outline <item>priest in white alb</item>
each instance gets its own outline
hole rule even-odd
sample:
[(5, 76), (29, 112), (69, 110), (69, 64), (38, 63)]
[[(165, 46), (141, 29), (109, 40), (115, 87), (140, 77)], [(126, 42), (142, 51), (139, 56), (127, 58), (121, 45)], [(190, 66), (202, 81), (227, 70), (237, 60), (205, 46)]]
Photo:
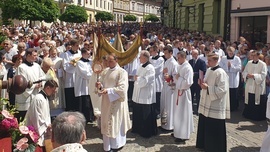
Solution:
[(175, 90), (174, 94), (175, 98), (174, 103), (174, 132), (173, 134), (175, 138), (175, 142), (184, 142), (190, 138), (190, 134), (194, 131), (193, 114), (192, 105), (192, 101), (190, 88), (193, 83), (193, 69), (189, 63), (186, 59), (186, 53), (183, 51), (181, 51), (177, 53), (177, 57), (179, 65), (177, 70), (178, 72), (174, 78), (175, 83)]
[(102, 97), (101, 110), (101, 132), (103, 136), (103, 147), (105, 151), (118, 150), (122, 148), (126, 143), (126, 135), (127, 131), (131, 128), (127, 99), (128, 79), (128, 75), (126, 71), (117, 64), (117, 58), (115, 54), (109, 54), (106, 59), (109, 67), (104, 70), (101, 74), (101, 81), (96, 83), (99, 93)]

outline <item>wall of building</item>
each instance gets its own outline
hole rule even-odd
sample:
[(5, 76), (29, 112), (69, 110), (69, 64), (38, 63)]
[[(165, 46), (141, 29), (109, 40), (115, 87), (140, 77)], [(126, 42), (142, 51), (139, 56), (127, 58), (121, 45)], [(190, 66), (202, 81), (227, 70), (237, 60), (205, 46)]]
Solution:
[(230, 40), (233, 41), (237, 41), (240, 35), (240, 21), (241, 17), (250, 17), (255, 16), (253, 17), (262, 16), (267, 16), (267, 43), (270, 43), (270, 1), (268, 0), (255, 0), (257, 1), (251, 0), (234, 0), (232, 1), (231, 12), (231, 25), (230, 32), (231, 30)]
[[(178, 28), (185, 29), (196, 30), (200, 31), (202, 30), (206, 32), (207, 34), (224, 35), (224, 28), (225, 6), (225, 0), (198, 0), (194, 1), (190, 0), (183, 0), (182, 7), (180, 7), (180, 4), (178, 0), (166, 0), (164, 1), (168, 1), (168, 9), (165, 10), (165, 20), (164, 18), (165, 25), (172, 27), (174, 26)], [(220, 14), (221, 15), (217, 16), (218, 8), (217, 2), (220, 2), (219, 8)], [(173, 20), (174, 16), (174, 3), (175, 5), (175, 24)], [(191, 7), (186, 7), (189, 6)]]

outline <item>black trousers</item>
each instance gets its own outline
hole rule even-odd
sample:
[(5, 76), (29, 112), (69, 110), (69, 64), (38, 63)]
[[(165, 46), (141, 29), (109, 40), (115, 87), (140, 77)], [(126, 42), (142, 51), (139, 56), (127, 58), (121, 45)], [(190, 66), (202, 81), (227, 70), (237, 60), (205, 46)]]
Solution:
[(76, 97), (79, 102), (79, 112), (81, 112), (85, 117), (87, 122), (91, 122), (94, 121), (94, 113), (92, 104), (91, 99), (89, 95), (84, 95), (82, 96)]
[(75, 97), (74, 90), (74, 88), (65, 88), (65, 95), (66, 107), (66, 111), (79, 111), (79, 103)]
[(129, 81), (128, 84), (129, 82), (128, 91), (128, 101), (131, 102), (132, 100), (133, 91), (134, 87), (134, 81)]
[(156, 103), (154, 104), (155, 106), (156, 115), (159, 115), (160, 113), (160, 104), (161, 92), (156, 92)]
[(198, 110), (200, 99), (200, 94), (201, 88), (198, 84), (197, 81), (199, 80), (195, 81), (194, 81), (193, 85), (192, 83), (190, 90), (191, 88), (191, 91), (192, 103), (196, 102), (193, 100), (196, 100), (197, 105), (196, 109), (194, 109), (192, 110), (197, 112)]
[(199, 114), (198, 130), (197, 134), (196, 147), (205, 150), (205, 152), (227, 152), (227, 148), (226, 133), (225, 119), (216, 119), (203, 116), (205, 115)]
[(234, 111), (238, 109), (239, 105), (238, 94), (238, 88), (231, 88), (229, 89), (230, 99), (230, 111)]

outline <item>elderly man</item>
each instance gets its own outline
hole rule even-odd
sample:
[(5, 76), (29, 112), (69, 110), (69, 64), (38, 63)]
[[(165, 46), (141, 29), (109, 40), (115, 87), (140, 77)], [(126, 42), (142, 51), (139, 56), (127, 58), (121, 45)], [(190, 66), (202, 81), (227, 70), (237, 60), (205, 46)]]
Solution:
[(86, 122), (85, 118), (84, 117), (81, 113), (77, 112), (63, 112), (55, 118), (52, 124), (52, 136), (51, 140), (53, 144), (53, 148), (52, 152), (61, 152), (65, 151), (80, 152), (87, 152), (87, 150), (85, 150), (81, 144), (86, 138), (85, 126)]
[(4, 55), (4, 59), (3, 61), (5, 65), (5, 68), (8, 69), (14, 65), (14, 63), (12, 61), (12, 57), (17, 54), (18, 50), (13, 48), (12, 42), (10, 40), (6, 40), (2, 43), (4, 44), (4, 49), (1, 51)]
[(96, 83), (97, 89), (101, 91), (98, 93), (102, 96), (101, 111), (101, 132), (103, 136), (103, 147), (105, 151), (110, 151), (115, 149), (117, 150), (122, 148), (126, 143), (126, 133), (131, 127), (128, 108), (127, 99), (128, 77), (127, 72), (118, 65), (117, 61), (117, 57), (113, 54), (109, 54), (107, 57), (108, 68), (104, 70), (101, 74), (101, 82)]
[(202, 81), (204, 74), (206, 71), (206, 64), (203, 60), (198, 57), (199, 55), (199, 54), (198, 50), (194, 49), (193, 51), (192, 49), (192, 58), (193, 59), (189, 60), (189, 63), (192, 67), (194, 74), (192, 87), (191, 85), (191, 91), (192, 103), (194, 104), (195, 100), (196, 102), (196, 108), (192, 110), (197, 114), (199, 105), (200, 97), (200, 93), (201, 89), (198, 83), (198, 81)]
[(155, 68), (151, 65), (149, 61), (150, 55), (148, 51), (141, 51), (140, 56), (140, 60), (141, 66), (139, 66), (136, 74), (135, 79), (133, 95), (132, 99), (133, 101), (133, 119), (132, 131), (133, 133), (137, 133), (143, 137), (150, 137), (157, 134), (157, 124), (156, 119), (155, 104), (156, 100), (155, 75)]

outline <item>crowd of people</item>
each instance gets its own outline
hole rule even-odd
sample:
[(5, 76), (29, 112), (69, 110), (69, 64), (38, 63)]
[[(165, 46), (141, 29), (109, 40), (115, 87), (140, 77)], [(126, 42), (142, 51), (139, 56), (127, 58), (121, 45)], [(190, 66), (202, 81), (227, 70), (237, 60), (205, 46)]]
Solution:
[[(70, 148), (84, 150), (80, 144), (85, 138), (85, 123), (98, 121), (103, 139), (103, 151), (119, 151), (126, 143), (126, 134), (129, 129), (134, 133), (146, 138), (157, 135), (158, 129), (157, 121), (161, 122), (160, 130), (168, 132), (175, 138), (175, 142), (183, 144), (190, 139), (190, 135), (194, 130), (193, 115), (198, 115), (199, 117), (196, 147), (207, 152), (227, 152), (226, 131), (225, 120), (230, 118), (230, 113), (238, 109), (240, 101), (244, 101), (245, 105), (243, 115), (247, 119), (258, 121), (266, 119), (266, 110), (267, 96), (270, 91), (270, 43), (255, 42), (255, 47), (242, 36), (235, 42), (223, 41), (222, 36), (212, 36), (202, 32), (165, 27), (159, 23), (146, 23), (142, 25), (138, 23), (124, 23), (120, 25), (112, 23), (102, 23), (102, 26), (84, 24), (64, 25), (54, 24), (49, 28), (45, 26), (36, 26), (32, 28), (23, 24), (13, 26), (2, 26), (2, 33), (9, 38), (3, 42), (3, 49), (0, 53), (0, 75), (3, 80), (11, 79), (16, 75), (22, 75), (29, 81), (35, 82), (50, 77), (54, 78), (45, 82), (39, 82), (18, 95), (2, 90), (1, 96), (9, 99), (10, 103), (17, 106), (18, 113), (16, 117), (20, 120), (26, 119), (26, 123), (35, 127), (38, 131), (40, 138), (38, 143), (39, 149), (44, 151), (45, 134), (52, 129), (52, 141), (56, 151)], [(143, 40), (137, 57), (123, 67), (118, 66), (118, 57), (113, 53), (103, 57), (103, 71), (99, 73), (92, 69), (95, 49), (94, 45), (95, 41), (94, 36), (98, 31), (103, 33), (106, 38), (112, 45), (115, 41), (117, 32), (121, 32), (121, 38), (125, 51), (129, 48), (136, 37), (142, 33)], [(265, 152), (269, 144), (263, 144), (261, 152)], [(132, 124), (128, 111), (132, 111)], [(269, 134), (264, 140), (270, 141)], [(78, 111), (76, 112), (63, 112), (65, 111)]]

